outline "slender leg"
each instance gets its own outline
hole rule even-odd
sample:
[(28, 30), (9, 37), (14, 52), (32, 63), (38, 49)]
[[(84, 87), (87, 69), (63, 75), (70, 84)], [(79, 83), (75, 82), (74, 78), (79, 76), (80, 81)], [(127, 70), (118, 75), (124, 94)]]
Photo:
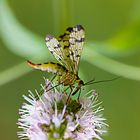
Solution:
[(70, 86), (71, 91), (70, 92), (67, 99), (66, 104), (67, 104), (69, 100), (72, 93), (72, 87)]
[[(71, 87), (67, 87), (64, 91), (64, 94), (69, 88)], [(67, 93), (66, 92), (66, 94), (67, 94)]]
[[(46, 85), (42, 88), (41, 89), (38, 94), (40, 96), (44, 93), (40, 93), (44, 91), (45, 88), (46, 92), (54, 88), (55, 87), (59, 86), (57, 85), (56, 85), (53, 87), (47, 90), (46, 90), (49, 85)], [(56, 77), (57, 76), (57, 72), (52, 78), (50, 81), (52, 82)], [(37, 96), (34, 98), (38, 99), (38, 96)]]
[[(56, 72), (50, 81), (52, 82), (55, 78), (56, 78), (57, 74)], [(46, 85), (45, 88), (46, 90), (47, 88), (49, 85)], [(53, 88), (51, 88), (46, 91), (48, 91), (52, 89)], [(54, 87), (55, 87), (55, 86), (54, 85)]]
[(79, 101), (81, 93), (81, 87), (79, 90), (78, 97), (78, 101)]
[(56, 72), (50, 81), (52, 82), (55, 78), (56, 78), (57, 74)]
[[(69, 86), (64, 90), (64, 94), (70, 87), (72, 93), (72, 88), (74, 88), (74, 86), (72, 85), (70, 86)], [(67, 94), (67, 93), (66, 92), (66, 94)]]
[(76, 89), (72, 94), (73, 95), (75, 95), (79, 90), (79, 88), (80, 90), (82, 85), (79, 83)]

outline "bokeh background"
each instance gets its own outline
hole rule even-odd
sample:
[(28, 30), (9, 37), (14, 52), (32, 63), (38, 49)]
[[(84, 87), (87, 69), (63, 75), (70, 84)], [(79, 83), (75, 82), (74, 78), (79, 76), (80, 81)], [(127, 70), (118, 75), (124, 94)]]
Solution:
[(39, 0), (41, 1), (27, 0), (22, 1), (16, 0), (1, 0), (0, 3), (0, 127), (0, 139), (7, 140), (18, 140), (16, 133), (18, 131), (16, 123), (18, 118), (18, 110), (23, 102), (22, 94), (28, 95), (28, 90), (40, 89), (40, 83), (44, 84), (43, 76), (48, 77), (48, 73), (33, 70), (26, 65), (26, 60), (29, 59), (35, 62), (39, 62), (56, 61), (46, 48), (44, 39), (47, 33), (57, 36), (63, 32), (69, 26), (73, 26), (77, 24), (81, 24), (84, 26), (86, 33), (86, 41), (82, 55), (79, 72), (80, 77), (86, 82), (94, 77), (98, 80), (109, 79), (117, 76), (121, 76), (121, 78), (115, 81), (93, 85), (85, 88), (94, 89), (99, 93), (99, 100), (103, 101), (104, 111), (104, 115), (107, 119), (109, 126), (108, 134), (103, 138), (106, 140), (140, 140), (140, 1), (138, 0), (88, 0), (84, 1), (78, 0)]

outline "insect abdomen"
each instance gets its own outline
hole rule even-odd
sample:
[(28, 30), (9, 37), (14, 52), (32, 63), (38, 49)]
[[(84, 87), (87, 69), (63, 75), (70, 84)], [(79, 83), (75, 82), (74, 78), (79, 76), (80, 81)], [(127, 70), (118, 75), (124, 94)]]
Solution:
[(49, 72), (56, 73), (59, 75), (61, 75), (65, 72), (65, 68), (59, 64), (57, 63), (50, 62), (41, 64), (35, 64), (30, 61), (27, 61), (27, 62), (29, 65), (30, 66), (35, 69), (39, 69), (40, 70)]

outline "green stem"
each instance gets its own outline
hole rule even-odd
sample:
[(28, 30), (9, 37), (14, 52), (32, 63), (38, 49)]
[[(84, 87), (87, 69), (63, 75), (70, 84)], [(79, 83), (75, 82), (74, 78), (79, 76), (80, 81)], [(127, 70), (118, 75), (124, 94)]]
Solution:
[(52, 0), (53, 17), (54, 31), (54, 32), (58, 34), (59, 32), (59, 34), (63, 31), (64, 31), (65, 28), (69, 26), (70, 22), (70, 8), (69, 1), (67, 0), (58, 0), (60, 1), (56, 0)]
[(97, 65), (96, 66), (101, 68), (102, 69), (114, 74), (125, 77), (131, 79), (135, 80), (139, 80), (140, 82), (140, 67), (136, 67), (121, 63), (103, 55), (102, 55), (94, 50), (89, 48), (89, 46), (86, 48), (85, 46), (83, 58), (87, 61), (93, 65)]
[(19, 22), (16, 18), (12, 10), (9, 6), (7, 0), (0, 0), (0, 37), (3, 41), (8, 49), (9, 49), (13, 52), (21, 56), (25, 57), (29, 59), (41, 59), (45, 57), (46, 55), (46, 47), (44, 42), (45, 42), (44, 38), (41, 37), (35, 34), (26, 28), (21, 24)]
[(10, 68), (11, 69), (8, 69), (0, 73), (0, 86), (1, 86), (16, 79), (21, 76), (22, 76), (27, 73), (31, 71), (32, 69), (25, 65), (25, 62), (23, 62), (19, 64)]

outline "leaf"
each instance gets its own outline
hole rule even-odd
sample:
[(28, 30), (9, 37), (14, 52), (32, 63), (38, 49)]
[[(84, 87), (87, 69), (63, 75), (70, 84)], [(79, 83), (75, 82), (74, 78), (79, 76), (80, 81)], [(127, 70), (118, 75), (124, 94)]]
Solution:
[(126, 27), (121, 31), (111, 38), (105, 41), (101, 42), (87, 42), (88, 45), (90, 45), (94, 46), (94, 49), (100, 53), (110, 56), (116, 56), (120, 57), (121, 56), (125, 57), (123, 56), (131, 55), (139, 50), (140, 50), (140, 20), (138, 23), (138, 21), (134, 23), (132, 23)]
[(31, 71), (32, 69), (25, 64), (25, 62), (23, 62), (19, 64), (10, 68), (11, 69), (8, 69), (0, 73), (0, 86), (1, 86), (14, 80), (17, 79), (17, 78), (22, 76)]
[(91, 65), (95, 65), (100, 68), (113, 74), (121, 76), (127, 78), (140, 81), (140, 67), (133, 66), (121, 63), (103, 55), (92, 49), (92, 46), (86, 46), (85, 45), (84, 54), (82, 58), (86, 61), (90, 63)]
[(47, 52), (47, 50), (44, 44), (45, 40), (38, 36), (34, 34), (21, 25), (17, 20), (9, 7), (6, 0), (1, 0), (0, 3), (0, 19), (1, 17), (0, 24), (0, 35), (7, 47), (9, 49), (13, 52), (20, 56), (25, 57), (29, 59), (30, 58), (39, 58), (37, 59), (43, 58), (46, 56)]

